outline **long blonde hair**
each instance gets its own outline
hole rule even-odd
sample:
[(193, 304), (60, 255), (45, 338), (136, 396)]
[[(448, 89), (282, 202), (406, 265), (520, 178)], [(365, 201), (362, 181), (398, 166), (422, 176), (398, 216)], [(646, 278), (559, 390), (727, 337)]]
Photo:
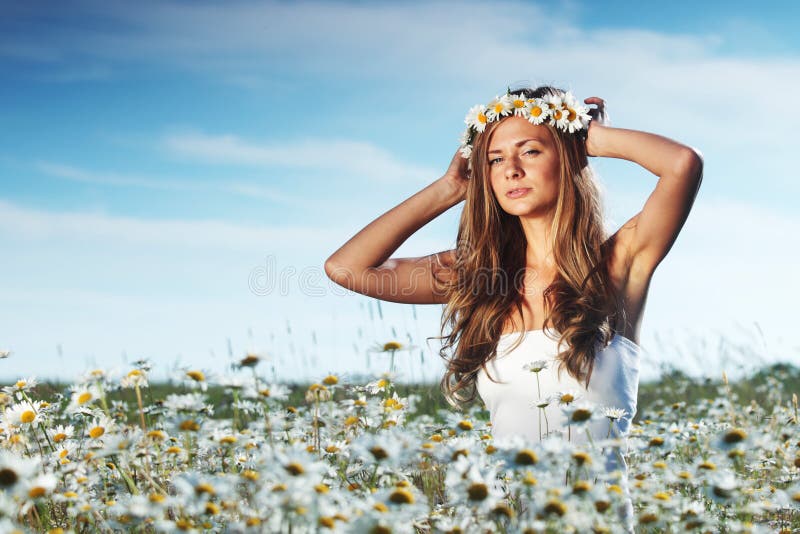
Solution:
[[(518, 217), (504, 212), (494, 196), (489, 179), (488, 146), (493, 130), (503, 121), (493, 121), (475, 139), (470, 163), (472, 171), (458, 230), (453, 271), (455, 276), (446, 281), (439, 279), (448, 300), (442, 315), (441, 334), (449, 324), (450, 334), (434, 337), (445, 340), (439, 352), (448, 364), (440, 385), (447, 400), (453, 406), (474, 400), (477, 372), (494, 356), (504, 324), (514, 306), (522, 317), (522, 282), (525, 271), (527, 241)], [(608, 269), (608, 261), (614, 246), (604, 227), (602, 199), (586, 155), (585, 130), (570, 135), (546, 124), (553, 137), (560, 161), (559, 193), (551, 230), (554, 240), (553, 258), (557, 269), (557, 277), (544, 291), (545, 312), (544, 329), (554, 328), (560, 335), (558, 346), (559, 376), (564, 367), (578, 381), (585, 381), (587, 389), (592, 374), (597, 340), (602, 340), (604, 346), (610, 342), (618, 325), (617, 294)], [(562, 93), (560, 89), (548, 85), (533, 89), (518, 89), (511, 92), (531, 98)], [(523, 339), (521, 334), (514, 347)]]

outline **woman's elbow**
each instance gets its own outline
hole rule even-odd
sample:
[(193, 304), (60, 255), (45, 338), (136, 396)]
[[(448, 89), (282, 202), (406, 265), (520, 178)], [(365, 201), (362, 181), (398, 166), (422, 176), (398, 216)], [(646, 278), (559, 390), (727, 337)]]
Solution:
[(354, 281), (355, 281), (352, 270), (338, 263), (330, 257), (324, 264), (325, 273), (330, 280), (343, 287), (352, 290), (354, 286)]
[(703, 169), (704, 165), (704, 159), (701, 151), (694, 147), (687, 147), (684, 158), (682, 158), (681, 165), (681, 169), (684, 174), (692, 177), (698, 180), (698, 182), (702, 180)]

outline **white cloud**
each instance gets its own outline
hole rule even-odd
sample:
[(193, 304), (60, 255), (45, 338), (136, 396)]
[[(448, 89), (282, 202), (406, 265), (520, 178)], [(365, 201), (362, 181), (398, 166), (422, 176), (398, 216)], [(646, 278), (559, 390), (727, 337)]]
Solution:
[(323, 139), (309, 139), (288, 143), (262, 143), (247, 141), (233, 135), (211, 135), (196, 133), (168, 135), (163, 142), (163, 147), (173, 154), (199, 161), (238, 165), (250, 165), (269, 169), (277, 166), (290, 168), (326, 171), (341, 176), (355, 176), (385, 182), (425, 181), (436, 175), (436, 171), (419, 166), (398, 161), (391, 153), (372, 144), (358, 141)]
[(66, 238), (111, 244), (141, 244), (175, 246), (203, 249), (257, 251), (267, 248), (290, 250), (299, 242), (313, 243), (334, 242), (340, 234), (330, 228), (304, 227), (299, 225), (249, 226), (216, 220), (173, 220), (145, 219), (100, 213), (74, 212), (54, 212), (25, 208), (0, 200), (0, 234), (19, 240), (57, 240)]
[(132, 187), (168, 191), (199, 191), (218, 192), (264, 199), (290, 205), (296, 204), (299, 199), (290, 196), (274, 188), (269, 188), (259, 184), (254, 184), (218, 181), (205, 182), (196, 180), (179, 180), (147, 177), (123, 174), (112, 172), (99, 172), (64, 164), (48, 162), (38, 162), (35, 167), (40, 171), (48, 175), (76, 182), (113, 187)]

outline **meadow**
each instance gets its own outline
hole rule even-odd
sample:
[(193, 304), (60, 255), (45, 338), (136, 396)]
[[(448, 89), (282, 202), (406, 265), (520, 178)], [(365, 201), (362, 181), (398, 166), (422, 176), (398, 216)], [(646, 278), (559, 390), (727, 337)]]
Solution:
[[(639, 407), (626, 443), (611, 436), (580, 446), (559, 438), (536, 443), (492, 438), (487, 413), (477, 401), (457, 412), (446, 404), (436, 384), (400, 384), (392, 373), (356, 380), (329, 374), (310, 384), (283, 384), (264, 378), (260, 356), (249, 354), (224, 376), (208, 376), (202, 370), (184, 369), (169, 383), (151, 383), (149, 362), (139, 361), (119, 377), (97, 368), (72, 384), (38, 383), (35, 377), (24, 377), (3, 387), (0, 453), (0, 532), (410, 532), (525, 532), (624, 532), (617, 513), (629, 494), (633, 507), (632, 524), (636, 532), (797, 532), (800, 528), (798, 400), (800, 369), (786, 364), (767, 365), (731, 382), (722, 371), (718, 379), (695, 379), (674, 368), (665, 370), (659, 380), (640, 384)], [(588, 420), (607, 418), (614, 425), (614, 413), (573, 399), (557, 398), (547, 408), (568, 412), (573, 432), (580, 432)], [(627, 479), (603, 466), (609, 453), (623, 455), (628, 467)], [(398, 342), (383, 346), (393, 355)]]

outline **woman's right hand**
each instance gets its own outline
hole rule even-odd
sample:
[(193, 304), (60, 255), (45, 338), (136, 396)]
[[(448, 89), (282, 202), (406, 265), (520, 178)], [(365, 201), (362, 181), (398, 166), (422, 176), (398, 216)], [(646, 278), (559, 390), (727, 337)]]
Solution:
[(454, 189), (458, 197), (459, 202), (465, 198), (470, 177), (470, 173), (468, 169), (468, 160), (462, 156), (460, 151), (457, 150), (451, 161), (450, 165), (442, 178)]

